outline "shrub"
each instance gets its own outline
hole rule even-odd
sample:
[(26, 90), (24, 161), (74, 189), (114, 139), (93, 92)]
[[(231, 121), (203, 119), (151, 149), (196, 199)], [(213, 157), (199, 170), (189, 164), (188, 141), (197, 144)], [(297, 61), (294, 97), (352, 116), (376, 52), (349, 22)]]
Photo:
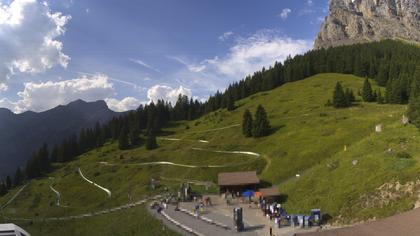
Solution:
[(403, 152), (399, 152), (395, 155), (399, 158), (402, 159), (410, 159), (411, 157), (412, 156), (408, 153), (404, 151)]

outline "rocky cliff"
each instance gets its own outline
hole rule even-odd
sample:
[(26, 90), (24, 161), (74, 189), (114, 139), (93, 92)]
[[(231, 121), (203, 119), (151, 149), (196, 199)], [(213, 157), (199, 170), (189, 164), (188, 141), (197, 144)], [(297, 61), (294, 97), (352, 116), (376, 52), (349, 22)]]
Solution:
[(329, 14), (322, 25), (320, 32), (315, 42), (314, 48), (317, 49), (337, 46), (341, 45), (381, 40), (382, 39), (394, 39), (398, 38), (403, 39), (420, 42), (420, 0), (330, 0), (329, 6), (330, 8)]

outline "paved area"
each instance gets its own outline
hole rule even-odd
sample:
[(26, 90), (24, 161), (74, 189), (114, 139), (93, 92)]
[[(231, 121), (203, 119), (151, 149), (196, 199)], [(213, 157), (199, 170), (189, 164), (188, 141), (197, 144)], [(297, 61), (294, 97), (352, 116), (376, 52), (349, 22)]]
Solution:
[(419, 222), (420, 214), (420, 208), (419, 208), (403, 213), (399, 214), (380, 220), (369, 222), (348, 227), (326, 230), (304, 234), (297, 234), (300, 236), (337, 236), (335, 235), (344, 236), (393, 236), (397, 235), (402, 236), (416, 236), (420, 235), (420, 226)]
[[(259, 208), (245, 204), (238, 203), (233, 205), (228, 205), (218, 196), (210, 196), (212, 201), (213, 205), (205, 208), (205, 211), (202, 216), (211, 220), (223, 223), (234, 229), (233, 220), (233, 208), (239, 206), (243, 208), (244, 221), (245, 225), (245, 231), (238, 233), (233, 230), (225, 230), (197, 219), (181, 212), (176, 212), (170, 208), (165, 212), (173, 218), (205, 235), (218, 235), (225, 236), (223, 235), (268, 236), (269, 234), (270, 227), (272, 227), (274, 236), (292, 236), (297, 233), (304, 233), (316, 231), (318, 228), (305, 229), (290, 227), (277, 228), (274, 224), (274, 222), (265, 218)], [(197, 203), (193, 202), (188, 203), (181, 203), (179, 207), (192, 211)]]

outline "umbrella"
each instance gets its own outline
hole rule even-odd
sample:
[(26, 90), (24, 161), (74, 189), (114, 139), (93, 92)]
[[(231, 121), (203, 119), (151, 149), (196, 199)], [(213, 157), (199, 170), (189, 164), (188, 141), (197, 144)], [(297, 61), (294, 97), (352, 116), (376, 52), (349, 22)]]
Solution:
[(255, 192), (255, 197), (258, 198), (262, 196), (262, 193), (260, 192)]
[(250, 197), (254, 196), (255, 192), (251, 190), (248, 190), (242, 193), (242, 197)]

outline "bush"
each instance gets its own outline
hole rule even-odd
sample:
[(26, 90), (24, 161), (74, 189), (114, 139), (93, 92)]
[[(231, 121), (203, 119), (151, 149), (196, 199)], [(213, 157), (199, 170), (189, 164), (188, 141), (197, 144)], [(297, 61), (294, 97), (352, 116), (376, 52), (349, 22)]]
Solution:
[(403, 151), (404, 152), (400, 152), (396, 154), (397, 157), (401, 159), (410, 159), (411, 157), (412, 156), (408, 153)]

